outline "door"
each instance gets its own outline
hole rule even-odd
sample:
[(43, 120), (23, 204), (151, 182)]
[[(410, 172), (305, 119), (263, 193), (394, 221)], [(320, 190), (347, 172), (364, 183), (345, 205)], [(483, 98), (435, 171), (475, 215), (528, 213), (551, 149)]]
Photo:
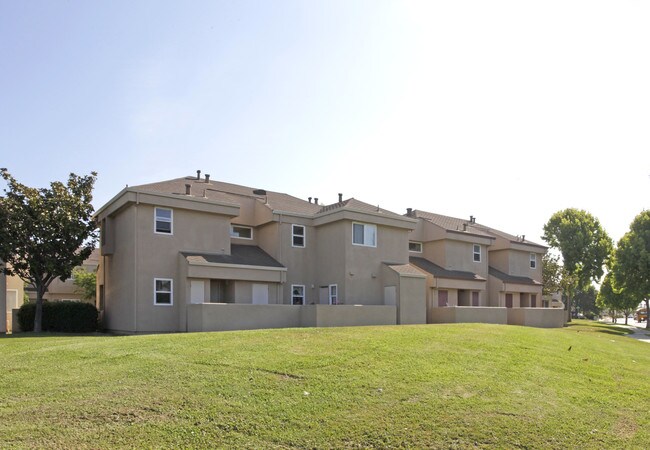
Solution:
[(536, 306), (536, 294), (531, 294), (530, 299), (530, 307), (535, 308)]
[(252, 303), (260, 305), (263, 304), (268, 304), (269, 293), (268, 292), (268, 285), (264, 284), (252, 284)]
[(384, 289), (384, 304), (387, 305), (395, 306), (397, 303), (397, 301), (396, 286), (385, 286)]
[(322, 304), (329, 304), (329, 286), (321, 286), (319, 290), (319, 303)]
[(513, 306), (513, 294), (506, 294), (505, 297), (506, 308), (512, 308)]
[(193, 304), (199, 304), (204, 303), (205, 297), (205, 284), (203, 280), (191, 280), (190, 285), (190, 302)]
[(438, 307), (444, 307), (448, 306), (448, 291), (446, 290), (439, 290), (438, 293)]
[(7, 312), (11, 313), (13, 309), (18, 308), (18, 291), (16, 290), (11, 289), (6, 291), (6, 304)]
[(472, 306), (476, 307), (479, 306), (479, 292), (473, 291), (472, 294)]

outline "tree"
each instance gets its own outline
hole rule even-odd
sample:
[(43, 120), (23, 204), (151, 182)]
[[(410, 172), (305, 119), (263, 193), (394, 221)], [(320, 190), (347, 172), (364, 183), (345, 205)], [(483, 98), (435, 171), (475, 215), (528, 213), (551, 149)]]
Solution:
[(562, 273), (563, 269), (561, 264), (559, 262), (559, 257), (548, 252), (542, 256), (542, 270), (543, 288), (542, 295), (552, 295), (560, 291), (561, 291)]
[(587, 319), (593, 319), (596, 315), (600, 314), (600, 309), (597, 303), (597, 292), (593, 285), (588, 285), (586, 289), (577, 291), (574, 297), (574, 309), (576, 313), (582, 313)]
[[(614, 264), (614, 280), (616, 287), (623, 289), (638, 301), (644, 300), (647, 308), (650, 312), (650, 211), (644, 211), (637, 215), (630, 226), (630, 230), (620, 239), (615, 253)], [(650, 330), (650, 320), (646, 323), (646, 328)]]
[(598, 294), (597, 301), (598, 305), (615, 312), (612, 316), (614, 323), (616, 322), (615, 313), (616, 311), (623, 312), (625, 317), (625, 324), (628, 325), (628, 317), (638, 304), (638, 302), (634, 296), (630, 295), (623, 289), (616, 289), (613, 282), (614, 272), (610, 271), (605, 277)]
[(31, 283), (36, 291), (36, 310), (34, 324), (34, 331), (41, 332), (43, 296), (51, 282), (58, 277), (64, 282), (71, 276), (73, 268), (82, 264), (90, 255), (97, 240), (96, 226), (92, 218), (92, 191), (97, 175), (94, 171), (89, 176), (78, 176), (71, 172), (66, 185), (58, 181), (50, 183), (50, 188), (31, 188), (20, 183), (3, 167), (0, 171), (9, 188), (4, 190), (6, 196), (0, 199), (0, 259), (6, 263), (0, 270), (8, 275), (17, 275), (27, 283)]
[(604, 266), (607, 262), (611, 254), (613, 246), (612, 241), (595, 217), (583, 210), (569, 208), (555, 213), (544, 227), (544, 234), (542, 238), (553, 248), (559, 250), (562, 256), (564, 270), (567, 276), (566, 281), (567, 308), (570, 312), (572, 297), (578, 289), (584, 290), (591, 281), (598, 282), (604, 273)]
[(77, 267), (72, 271), (73, 281), (74, 285), (79, 288), (83, 300), (95, 300), (96, 294), (96, 272), (90, 272), (81, 267)]

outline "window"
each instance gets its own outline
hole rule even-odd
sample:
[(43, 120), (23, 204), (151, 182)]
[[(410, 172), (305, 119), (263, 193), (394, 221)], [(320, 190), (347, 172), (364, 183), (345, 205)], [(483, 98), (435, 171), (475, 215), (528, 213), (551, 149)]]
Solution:
[(337, 305), (338, 303), (338, 291), (337, 286), (338, 285), (334, 284), (333, 285), (329, 285), (329, 304), (332, 305)]
[(292, 305), (304, 305), (305, 303), (305, 286), (303, 285), (293, 285), (291, 286), (292, 296)]
[(537, 264), (536, 263), (536, 254), (534, 253), (530, 253), (530, 267), (531, 269), (535, 269)]
[(301, 225), (292, 225), (292, 247), (305, 247), (305, 227)]
[(481, 262), (481, 246), (478, 244), (474, 244), (473, 247), (473, 261), (476, 262)]
[(234, 238), (247, 239), (252, 239), (253, 233), (253, 228), (245, 226), (231, 225), (230, 236)]
[(422, 243), (420, 242), (416, 242), (410, 241), (409, 244), (409, 251), (413, 252), (422, 253)]
[(162, 234), (173, 234), (173, 210), (165, 208), (161, 208), (155, 207), (155, 222), (154, 227), (155, 233)]
[(377, 230), (376, 225), (359, 223), (353, 223), (353, 236), (352, 240), (353, 244), (365, 246), (376, 247), (376, 242)]
[(173, 279), (154, 278), (154, 305), (173, 305)]

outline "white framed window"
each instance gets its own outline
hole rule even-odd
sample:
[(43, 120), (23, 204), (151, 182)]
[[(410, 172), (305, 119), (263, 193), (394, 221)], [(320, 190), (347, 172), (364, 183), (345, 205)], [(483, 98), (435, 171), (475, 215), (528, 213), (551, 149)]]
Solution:
[(329, 285), (329, 304), (332, 305), (337, 305), (338, 303), (338, 288), (336, 284), (331, 284), (333, 285)]
[(305, 286), (303, 285), (291, 285), (292, 300), (291, 303), (293, 305), (304, 305), (305, 303)]
[(253, 231), (252, 227), (237, 225), (231, 225), (230, 236), (234, 238), (246, 239), (250, 240), (253, 239)]
[(292, 227), (292, 247), (298, 247), (305, 248), (306, 244), (305, 226), (293, 224)]
[(531, 269), (535, 269), (537, 265), (536, 253), (530, 253), (530, 267)]
[(422, 253), (422, 244), (421, 242), (409, 241), (409, 251), (411, 252)]
[(173, 306), (173, 279), (158, 278), (154, 278), (154, 305)]
[(170, 208), (165, 208), (155, 207), (154, 228), (154, 232), (158, 234), (164, 234), (173, 235), (173, 212)]
[(359, 245), (372, 247), (376, 247), (377, 241), (377, 229), (376, 225), (372, 224), (356, 223), (356, 222), (352, 224), (352, 243), (355, 245)]
[(473, 261), (476, 262), (481, 262), (481, 246), (478, 244), (474, 244), (473, 247)]

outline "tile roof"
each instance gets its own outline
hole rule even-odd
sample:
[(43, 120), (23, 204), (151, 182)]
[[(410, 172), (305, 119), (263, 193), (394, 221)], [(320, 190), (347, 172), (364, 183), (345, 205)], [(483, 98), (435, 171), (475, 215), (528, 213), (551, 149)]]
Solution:
[(464, 231), (465, 226), (467, 232), (476, 235), (494, 238), (487, 227), (474, 223), (473, 225), (468, 219), (463, 219), (417, 210), (412, 212), (416, 218), (422, 218), (447, 230), (452, 231)]
[(282, 193), (268, 191), (264, 194), (255, 193), (259, 189), (234, 184), (211, 180), (207, 182), (194, 176), (188, 176), (171, 180), (141, 185), (132, 187), (141, 191), (185, 196), (186, 184), (190, 184), (192, 195), (216, 201), (239, 205), (242, 197), (254, 198), (267, 205), (270, 209), (309, 215), (317, 213), (323, 206)]
[(396, 272), (403, 275), (408, 275), (425, 276), (426, 274), (416, 267), (410, 264), (391, 264), (385, 263)]
[(369, 204), (353, 198), (350, 198), (346, 200), (322, 207), (318, 213), (322, 213), (340, 210), (346, 210), (359, 211), (369, 213), (382, 214), (396, 218), (403, 219), (404, 216), (382, 208), (378, 206)]
[(414, 265), (436, 277), (476, 281), (486, 281), (486, 279), (474, 273), (470, 272), (455, 270), (448, 270), (424, 258), (418, 257), (410, 257), (409, 259), (410, 263)]
[(468, 233), (494, 238), (499, 237), (503, 238), (511, 242), (518, 242), (524, 244), (540, 247), (546, 249), (547, 247), (527, 240), (523, 241), (521, 238), (499, 230), (493, 229), (478, 223), (470, 223), (470, 220), (457, 218), (418, 210), (413, 210), (414, 217), (422, 218), (447, 230), (454, 231), (463, 231), (463, 226), (466, 225)]
[(541, 286), (542, 283), (528, 277), (516, 276), (510, 275), (500, 271), (492, 267), (489, 267), (489, 275), (493, 276), (505, 282), (519, 284), (532, 285)]
[(232, 244), (231, 247), (231, 255), (208, 253), (182, 252), (183, 256), (191, 263), (208, 263), (225, 264), (244, 265), (270, 267), (283, 268), (284, 266), (259, 247), (255, 246), (241, 245)]

